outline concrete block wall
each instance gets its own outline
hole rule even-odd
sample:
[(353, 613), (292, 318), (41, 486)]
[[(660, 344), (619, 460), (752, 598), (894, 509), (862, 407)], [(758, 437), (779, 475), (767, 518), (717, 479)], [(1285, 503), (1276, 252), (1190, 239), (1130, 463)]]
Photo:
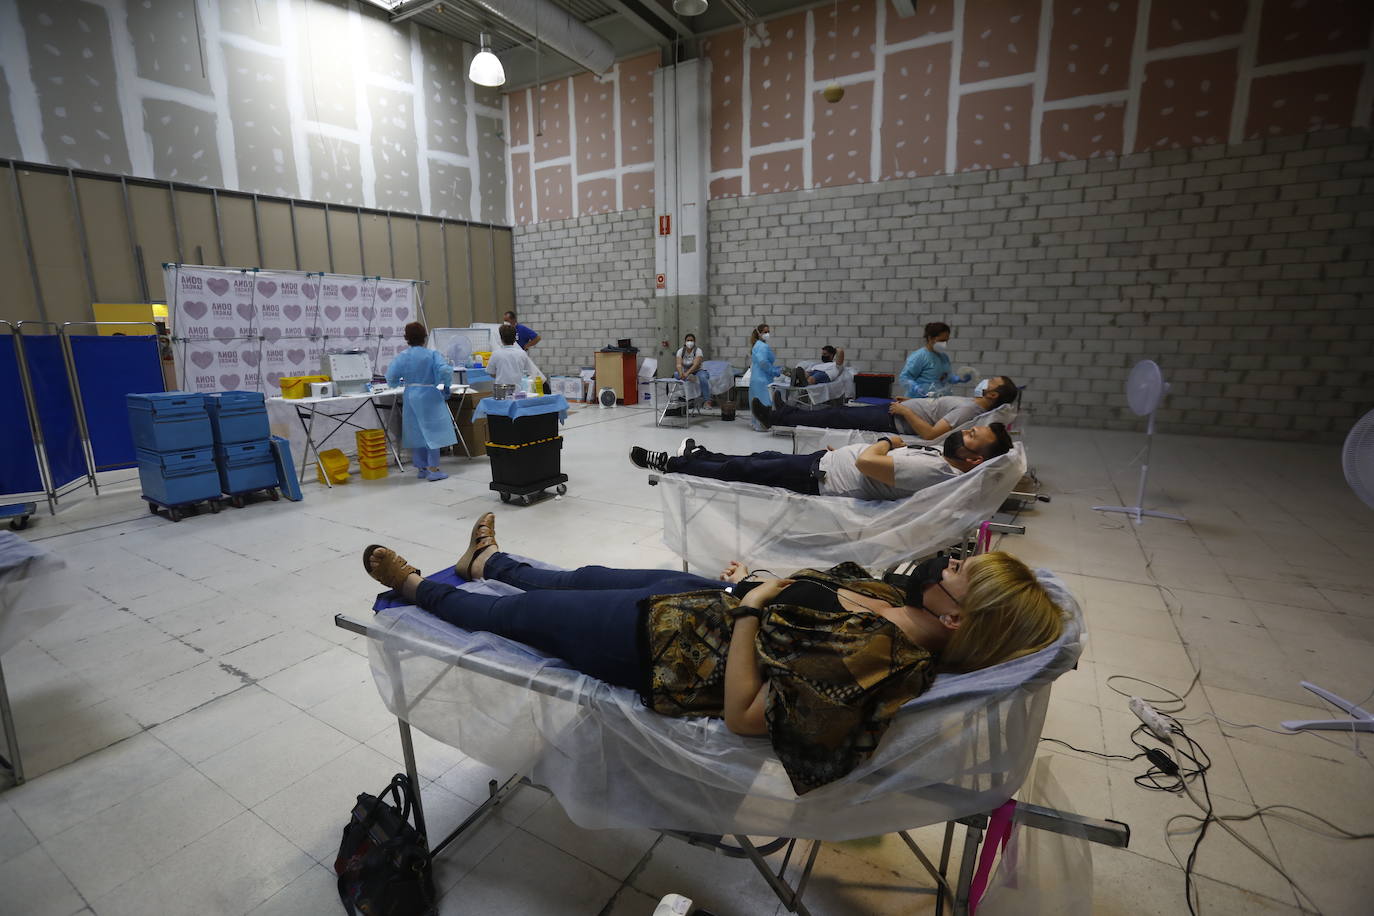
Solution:
[[(785, 364), (810, 360), (827, 341), (843, 347), (860, 370), (897, 372), (931, 319), (951, 323), (953, 364), (1011, 376), (1024, 386), (1039, 423), (1135, 429), (1141, 424), (1125, 407), (1124, 382), (1133, 363), (1156, 358), (1174, 388), (1158, 418), (1161, 430), (1209, 435), (1338, 441), (1374, 399), (1374, 131), (1354, 128), (1299, 136), (712, 201), (710, 208), (711, 353), (745, 368), (748, 330), (762, 319), (773, 324), (775, 350)], [(516, 296), (525, 320), (544, 333), (552, 345), (539, 356), (555, 372), (608, 339), (652, 333), (652, 219), (648, 210), (565, 221), (515, 230)]]
[(654, 287), (654, 219), (651, 207), (514, 227), (516, 302), (520, 321), (540, 332), (543, 338), (530, 355), (548, 375), (576, 375), (579, 367), (592, 367), (596, 350), (621, 338), (631, 338), (643, 352), (652, 355), (656, 323), (652, 298)]

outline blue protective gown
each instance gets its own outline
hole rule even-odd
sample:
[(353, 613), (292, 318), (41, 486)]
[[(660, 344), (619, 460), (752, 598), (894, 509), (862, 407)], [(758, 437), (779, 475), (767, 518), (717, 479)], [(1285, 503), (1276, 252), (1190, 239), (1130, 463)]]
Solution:
[[(441, 353), (422, 346), (411, 346), (393, 359), (386, 373), (387, 383), (393, 387), (404, 382), (402, 446), (408, 448), (425, 448), (436, 449), (456, 443), (457, 439), (447, 401), (447, 394), (452, 383), (453, 369)], [(435, 385), (443, 385), (443, 392), (439, 390)]]
[(777, 369), (772, 348), (764, 341), (760, 339), (754, 343), (751, 353), (751, 377), (749, 392), (751, 402), (757, 400), (766, 405), (772, 405), (769, 384), (777, 377)]
[(951, 372), (951, 363), (948, 355), (922, 347), (908, 357), (899, 377), (907, 397), (924, 397), (930, 395), (946, 383)]

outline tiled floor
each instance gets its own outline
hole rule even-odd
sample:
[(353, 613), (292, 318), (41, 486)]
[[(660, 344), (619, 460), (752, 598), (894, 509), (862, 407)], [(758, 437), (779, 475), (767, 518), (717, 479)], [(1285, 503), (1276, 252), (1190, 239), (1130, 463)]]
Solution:
[[(128, 479), (36, 522), (29, 535), (65, 557), (84, 587), (73, 610), (4, 657), (30, 782), (0, 794), (0, 914), (333, 914), (340, 911), (329, 865), (354, 794), (379, 789), (400, 766), (395, 726), (375, 693), (362, 640), (332, 626), (334, 612), (364, 614), (373, 588), (358, 566), (360, 548), (374, 540), (395, 545), (425, 568), (451, 562), (477, 513), (499, 509), (503, 544), (560, 564), (676, 565), (659, 543), (658, 496), (623, 458), (630, 443), (672, 447), (682, 433), (654, 428), (646, 409), (576, 409), (565, 430), (569, 495), (528, 508), (502, 508), (489, 488), (486, 462), (447, 461), (450, 479), (434, 484), (404, 476), (324, 490), (311, 483), (304, 503), (261, 504), (173, 524), (148, 515)], [(1082, 665), (1055, 686), (1045, 733), (1090, 750), (1124, 754), (1135, 720), (1114, 688), (1149, 692), (1111, 677), (1132, 674), (1181, 692), (1201, 669), (1183, 715), (1215, 761), (1210, 787), (1225, 814), (1273, 804), (1300, 805), (1360, 833), (1374, 829), (1374, 769), (1345, 736), (1280, 735), (1264, 730), (1287, 718), (1328, 715), (1297, 682), (1306, 677), (1356, 701), (1374, 689), (1374, 516), (1345, 489), (1335, 447), (1160, 436), (1153, 458), (1153, 501), (1190, 517), (1187, 524), (1153, 519), (1138, 527), (1089, 507), (1133, 499), (1139, 435), (1040, 428), (1030, 431), (1029, 453), (1054, 501), (1027, 515), (1028, 535), (1005, 538), (1002, 546), (1062, 574), (1085, 604), (1091, 639)], [(436, 866), (444, 913), (648, 914), (663, 893), (682, 892), (720, 916), (785, 913), (751, 867), (646, 831), (583, 831), (544, 792), (527, 787)], [(1193, 811), (1187, 799), (1146, 792), (1133, 783), (1139, 765), (1096, 758), (1042, 743), (1075, 809), (1131, 823), (1130, 850), (1094, 850), (1093, 912), (1103, 914), (1185, 913), (1181, 868), (1193, 835), (1165, 835), (1168, 818)], [(915, 866), (893, 836), (827, 847), (808, 896), (815, 913), (922, 913), (932, 909)], [(1241, 833), (1280, 862), (1326, 914), (1367, 913), (1374, 890), (1370, 842), (1339, 842), (1276, 819), (1236, 824)], [(1196, 863), (1204, 914), (1298, 913), (1294, 891), (1249, 852), (1214, 827)], [(420, 735), (417, 748), (431, 824), (454, 824), (479, 802), (494, 771)], [(692, 435), (727, 452), (779, 446), (741, 422), (697, 424)]]

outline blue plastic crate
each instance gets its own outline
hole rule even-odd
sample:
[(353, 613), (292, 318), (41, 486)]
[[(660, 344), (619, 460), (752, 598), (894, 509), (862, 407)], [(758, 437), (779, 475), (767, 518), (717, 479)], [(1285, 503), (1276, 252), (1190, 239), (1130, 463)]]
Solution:
[(215, 457), (219, 472), (220, 487), (224, 493), (235, 494), (276, 487), (279, 482), (277, 467), (270, 440), (265, 438), (255, 442), (222, 444), (215, 447)]
[(212, 426), (215, 444), (248, 442), (266, 439), (271, 435), (265, 405), (264, 395), (258, 392), (231, 391), (209, 395), (206, 399), (206, 407)]
[(219, 475), (211, 447), (170, 452), (137, 449), (138, 468), (144, 496), (164, 505), (173, 506), (219, 498), (221, 491)]
[(293, 459), (289, 440), (282, 437), (272, 436), (271, 441), (273, 454), (278, 476), (278, 485), (283, 495), (293, 501), (300, 501), (303, 497)]
[(175, 452), (213, 447), (214, 435), (205, 405), (205, 395), (179, 391), (146, 394), (129, 394), (126, 398), (132, 438), (137, 449), (158, 452)]

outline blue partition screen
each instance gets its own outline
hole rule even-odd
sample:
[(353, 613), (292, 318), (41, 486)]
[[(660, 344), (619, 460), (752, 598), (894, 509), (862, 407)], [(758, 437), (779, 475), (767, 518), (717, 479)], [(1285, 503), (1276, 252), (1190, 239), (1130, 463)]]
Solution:
[(103, 470), (136, 466), (136, 455), (129, 427), (126, 394), (160, 392), (165, 388), (156, 336), (102, 336), (74, 335), (69, 338), (96, 469)]
[(48, 466), (54, 490), (87, 475), (87, 470), (65, 363), (59, 338), (55, 335), (25, 335), (23, 337), (24, 354), (33, 388)]
[(0, 398), (0, 435), (5, 445), (0, 450), (0, 504), (6, 494), (31, 494), (44, 492), (44, 487), (36, 456), (22, 389), (13, 335), (0, 332), (0, 390), (9, 393)]

